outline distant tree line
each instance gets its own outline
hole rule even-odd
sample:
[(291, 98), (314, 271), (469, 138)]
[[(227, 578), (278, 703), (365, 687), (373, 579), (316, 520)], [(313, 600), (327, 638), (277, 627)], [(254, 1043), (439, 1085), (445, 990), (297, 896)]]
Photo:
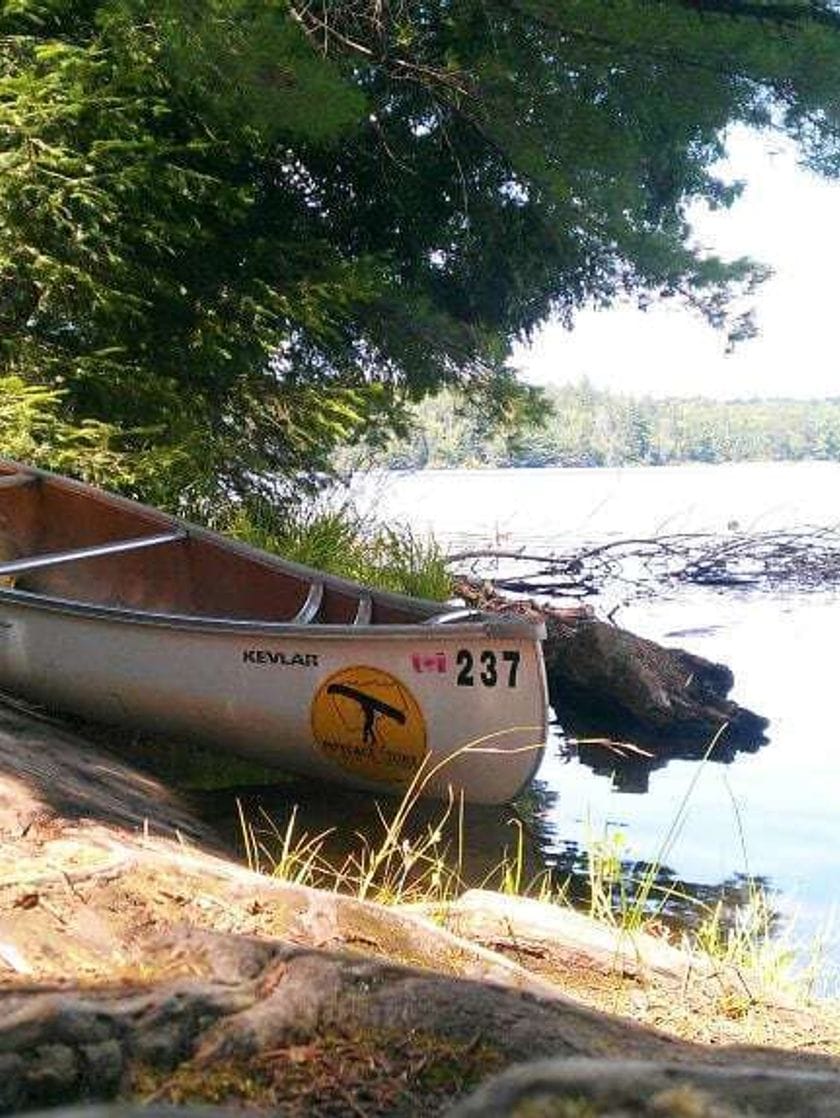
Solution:
[[(393, 442), (376, 455), (376, 464), (392, 468), (503, 466), (519, 467), (652, 465), (686, 462), (727, 462), (761, 460), (840, 460), (840, 397), (826, 400), (754, 399), (725, 402), (701, 398), (659, 400), (600, 391), (586, 381), (548, 391), (550, 412), (540, 424), (507, 431), (483, 417), (481, 409), (449, 392), (421, 402), (414, 411), (414, 428), (408, 437)], [(361, 459), (346, 457), (342, 466), (361, 466)]]

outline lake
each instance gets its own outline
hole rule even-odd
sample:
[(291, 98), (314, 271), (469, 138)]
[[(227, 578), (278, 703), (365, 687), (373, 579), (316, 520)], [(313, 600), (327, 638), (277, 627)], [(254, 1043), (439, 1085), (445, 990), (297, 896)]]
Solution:
[[(556, 796), (544, 810), (546, 856), (561, 865), (580, 868), (582, 851), (610, 836), (622, 846), (625, 861), (662, 861), (696, 895), (707, 899), (743, 888), (745, 879), (761, 879), (782, 919), (784, 934), (800, 946), (820, 936), (832, 963), (840, 964), (840, 940), (831, 925), (840, 890), (840, 812), (835, 798), (840, 782), (840, 743), (831, 700), (837, 681), (840, 593), (834, 590), (773, 592), (669, 587), (650, 599), (629, 601), (621, 588), (607, 587), (597, 610), (616, 609), (614, 621), (640, 635), (728, 664), (735, 674), (734, 700), (770, 719), (767, 745), (753, 753), (740, 752), (729, 764), (674, 760), (622, 784), (608, 769), (598, 774), (576, 757), (558, 728), (537, 778)], [(435, 471), (358, 478), (353, 491), (380, 519), (407, 521), (417, 533), (431, 532), (447, 550), (475, 547), (558, 551), (585, 543), (677, 532), (780, 529), (803, 525), (834, 526), (840, 519), (840, 463), (751, 464), (607, 469)], [(668, 849), (662, 847), (685, 799), (687, 805)]]

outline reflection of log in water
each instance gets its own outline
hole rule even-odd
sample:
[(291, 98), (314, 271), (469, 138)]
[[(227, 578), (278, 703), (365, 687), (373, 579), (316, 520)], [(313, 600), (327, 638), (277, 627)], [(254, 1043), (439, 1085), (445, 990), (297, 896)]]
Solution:
[[(713, 917), (720, 935), (744, 926), (745, 914), (751, 914), (755, 932), (772, 936), (781, 930), (785, 917), (771, 905), (775, 891), (769, 878), (736, 873), (717, 883), (697, 882), (680, 877), (668, 865), (655, 865), (649, 862), (622, 859), (601, 876), (598, 887), (604, 892), (598, 903), (611, 897), (613, 910), (620, 913), (638, 903), (643, 917), (655, 920), (672, 931), (696, 930), (709, 923)], [(590, 860), (598, 855), (574, 842), (568, 842), (551, 856), (551, 873), (554, 880), (563, 885), (566, 897), (576, 908), (590, 910), (592, 881), (599, 879), (599, 872), (591, 873)]]
[(562, 748), (566, 758), (574, 757), (598, 775), (609, 778), (614, 789), (623, 793), (646, 793), (649, 789), (649, 775), (674, 760), (707, 761), (731, 764), (741, 752), (756, 752), (764, 741), (740, 743), (720, 734), (708, 744), (694, 740), (669, 739), (664, 745), (660, 739), (640, 745), (638, 734), (636, 741), (630, 742), (599, 736), (600, 724), (569, 717), (564, 728), (565, 738)]

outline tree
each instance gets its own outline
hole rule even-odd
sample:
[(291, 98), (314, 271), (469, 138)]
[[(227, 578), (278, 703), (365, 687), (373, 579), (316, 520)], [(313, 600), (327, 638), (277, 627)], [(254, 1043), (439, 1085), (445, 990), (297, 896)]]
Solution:
[(536, 396), (517, 386), (506, 364), (512, 339), (526, 337), (551, 313), (568, 319), (585, 301), (609, 302), (621, 293), (684, 299), (734, 336), (750, 332), (749, 321), (730, 317), (729, 299), (762, 276), (747, 260), (724, 264), (689, 247), (685, 213), (694, 198), (725, 206), (738, 192), (710, 171), (733, 121), (784, 130), (798, 140), (808, 161), (827, 174), (839, 167), (840, 19), (831, 3), (650, 0), (54, 0), (0, 0), (0, 374), (61, 389), (65, 419), (108, 422), (133, 463), (134, 488), (162, 503), (188, 502), (209, 514), (221, 494), (247, 495), (273, 478), (311, 479), (327, 469), (335, 444), (403, 425), (405, 404), (445, 385), (460, 386), (508, 421), (536, 411)]
[(59, 413), (63, 395), (60, 391), (27, 384), (16, 376), (0, 377), (0, 444), (5, 455), (37, 465), (50, 466), (72, 473), (94, 483), (131, 483), (130, 463), (110, 445), (115, 432), (106, 424), (94, 420), (72, 425), (62, 420)]

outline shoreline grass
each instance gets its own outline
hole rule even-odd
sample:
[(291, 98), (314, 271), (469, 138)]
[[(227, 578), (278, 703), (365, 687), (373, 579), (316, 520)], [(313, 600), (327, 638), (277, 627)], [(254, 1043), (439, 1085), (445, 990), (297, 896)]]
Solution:
[[(396, 841), (389, 816), (381, 815), (382, 832), (389, 835), (386, 854), (369, 836), (358, 835), (358, 848), (337, 865), (323, 855), (327, 834), (306, 835), (294, 813), (283, 831), (265, 816), (256, 827), (242, 816), (252, 867), (297, 885), (305, 885), (415, 912), (459, 936), (510, 961), (584, 1006), (693, 1043), (786, 1049), (840, 1058), (840, 1029), (836, 986), (829, 991), (820, 943), (810, 945), (810, 957), (799, 966), (787, 940), (778, 936), (767, 896), (759, 887), (749, 894), (748, 904), (728, 913), (723, 903), (707, 906), (697, 928), (676, 934), (654, 916), (640, 924), (636, 907), (629, 923), (624, 911), (599, 909), (595, 899), (582, 909), (592, 931), (582, 930), (577, 915), (570, 924), (562, 914), (582, 911), (572, 903), (569, 882), (552, 881), (547, 874), (529, 876), (525, 870), (523, 824), (514, 822), (509, 850), (483, 885), (494, 895), (475, 894), (465, 910), (456, 903), (467, 890), (483, 887), (464, 880), (459, 859), (469, 840), (458, 800), (444, 805), (441, 826), (424, 824), (418, 837)], [(626, 865), (611, 868), (602, 882), (595, 869), (596, 897), (609, 893), (609, 874), (628, 872)], [(392, 957), (391, 941), (369, 942), (362, 951)], [(630, 898), (642, 879), (630, 869), (623, 892)], [(444, 828), (447, 821), (455, 837), (449, 842)]]
[(252, 545), (281, 555), (286, 559), (386, 590), (437, 601), (445, 601), (453, 595), (453, 582), (443, 551), (433, 538), (419, 535), (406, 523), (387, 525), (377, 521), (374, 515), (360, 512), (350, 497), (338, 492), (306, 508), (275, 508), (265, 502), (234, 508), (223, 527), (226, 531)]
[[(463, 867), (467, 842), (464, 799), (451, 792), (436, 818), (410, 833), (409, 824), (430, 773), (419, 772), (391, 814), (377, 804), (379, 839), (356, 831), (356, 844), (338, 861), (327, 856), (326, 845), (335, 827), (311, 835), (299, 828), (297, 806), (282, 829), (263, 810), (259, 826), (247, 819), (240, 803), (238, 809), (246, 860), (250, 868), (298, 885), (305, 885), (387, 905), (421, 905), (429, 914), (442, 913), (468, 889), (487, 889), (508, 897), (521, 897), (582, 912), (599, 926), (611, 928), (618, 940), (632, 944), (636, 936), (651, 935), (664, 939), (691, 959), (738, 974), (747, 999), (753, 1000), (757, 991), (803, 1004), (836, 1001), (840, 985), (826, 959), (827, 930), (805, 947), (796, 948), (788, 935), (779, 934), (779, 919), (766, 888), (747, 873), (743, 878), (743, 896), (731, 907), (722, 896), (711, 902), (693, 896), (675, 879), (660, 881), (660, 872), (678, 836), (692, 794), (706, 761), (693, 775), (653, 862), (642, 863), (629, 860), (625, 837), (618, 831), (590, 841), (585, 854), (587, 892), (577, 904), (571, 874), (560, 880), (550, 866), (529, 875), (526, 870), (526, 825), (511, 814), (512, 843), (480, 881), (468, 881)], [(669, 914), (670, 901), (695, 915), (691, 924), (676, 928)], [(743, 828), (738, 829), (747, 866)], [(711, 742), (705, 757), (712, 754), (717, 738)]]

